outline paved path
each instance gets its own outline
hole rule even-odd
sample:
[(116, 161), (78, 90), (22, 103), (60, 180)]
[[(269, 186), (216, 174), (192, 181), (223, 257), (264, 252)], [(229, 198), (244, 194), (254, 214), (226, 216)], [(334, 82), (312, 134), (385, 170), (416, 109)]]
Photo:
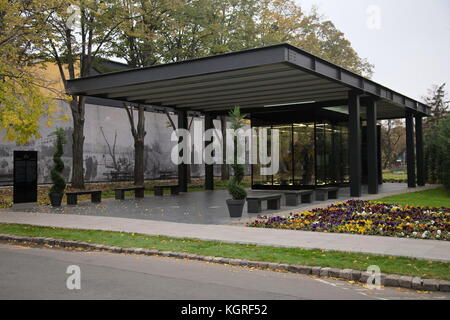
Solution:
[(0, 216), (0, 222), (26, 224), (57, 227), (132, 232), (153, 235), (162, 235), (180, 238), (193, 238), (205, 240), (214, 240), (235, 243), (242, 243), (284, 247), (293, 247), (367, 253), (411, 257), (430, 260), (450, 261), (450, 242), (446, 241), (412, 239), (372, 236), (310, 232), (288, 230), (251, 228), (239, 226), (211, 225), (190, 224), (156, 221), (119, 218), (72, 215), (66, 214), (61, 215), (40, 213), (24, 213), (18, 212), (8, 213), (2, 212)]
[[(420, 293), (412, 291), (387, 288), (372, 290), (343, 281), (316, 278), (304, 275), (257, 270), (194, 261), (98, 252), (80, 252), (49, 249), (29, 248), (0, 244), (0, 299), (190, 299), (236, 299), (240, 300), (293, 299), (350, 299), (354, 300), (395, 299), (450, 299), (450, 294), (437, 292), (431, 293)], [(81, 290), (68, 290), (66, 286), (68, 276), (66, 272), (68, 265), (77, 265), (80, 269)]]

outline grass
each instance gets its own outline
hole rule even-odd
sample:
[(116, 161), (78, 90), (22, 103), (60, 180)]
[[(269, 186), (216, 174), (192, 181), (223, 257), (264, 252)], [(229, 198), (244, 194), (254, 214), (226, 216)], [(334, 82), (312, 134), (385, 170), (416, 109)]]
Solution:
[(383, 273), (399, 274), (446, 280), (450, 280), (450, 264), (443, 262), (427, 261), (401, 257), (384, 256), (319, 250), (311, 250), (295, 248), (283, 248), (263, 246), (225, 243), (213, 241), (206, 241), (190, 239), (179, 239), (161, 236), (149, 236), (140, 234), (89, 230), (83, 230), (56, 228), (14, 224), (0, 224), (0, 233), (13, 235), (43, 237), (85, 242), (131, 248), (135, 247), (140, 248), (190, 253), (208, 256), (218, 256), (228, 258), (237, 258), (249, 260), (292, 264), (327, 267), (346, 268), (365, 271), (369, 265), (378, 265)]
[(383, 180), (386, 182), (406, 182), (407, 180), (407, 173), (401, 170), (384, 170), (383, 173)]
[(402, 206), (406, 206), (433, 207), (438, 207), (436, 208), (445, 207), (450, 208), (450, 195), (446, 189), (442, 187), (434, 189), (417, 192), (401, 194), (383, 198), (376, 200), (376, 202), (381, 202), (397, 204)]

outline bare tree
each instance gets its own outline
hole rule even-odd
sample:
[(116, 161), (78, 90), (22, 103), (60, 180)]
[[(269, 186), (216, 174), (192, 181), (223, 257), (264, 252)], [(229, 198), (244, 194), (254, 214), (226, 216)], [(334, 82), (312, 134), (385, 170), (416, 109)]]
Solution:
[(138, 186), (144, 185), (144, 139), (146, 134), (145, 127), (145, 111), (144, 106), (137, 106), (138, 116), (138, 122), (136, 127), (135, 123), (134, 114), (135, 107), (131, 106), (125, 106), (128, 117), (130, 123), (131, 131), (134, 141), (134, 184)]
[[(62, 82), (66, 85), (68, 79), (89, 76), (95, 61), (102, 56), (107, 56), (106, 52), (109, 45), (114, 42), (119, 27), (127, 18), (120, 9), (122, 4), (118, 1), (112, 1), (105, 5), (98, 1), (76, 1), (79, 15), (70, 10), (70, 2), (66, 4), (67, 10), (52, 14), (48, 20), (48, 25), (52, 28), (48, 35), (42, 35), (47, 39), (40, 49), (47, 60), (56, 62)], [(85, 189), (83, 161), (84, 143), (85, 106), (86, 97), (71, 95), (70, 107), (73, 121), (72, 148), (72, 187), (81, 189)], [(76, 15), (79, 19), (79, 26), (71, 22)]]
[[(166, 109), (164, 112), (166, 115), (173, 130), (177, 130), (177, 128), (170, 114)], [(190, 183), (191, 181), (191, 167), (188, 163), (186, 166), (187, 173), (186, 171), (187, 178), (187, 182)], [(193, 123), (194, 117), (191, 117), (187, 130), (190, 131), (191, 127)], [(191, 158), (193, 157), (192, 150), (191, 152)]]
[(401, 120), (387, 120), (382, 127), (382, 136), (381, 143), (382, 153), (383, 169), (387, 169), (395, 164), (397, 157), (404, 151), (405, 147), (405, 129)]
[(100, 127), (100, 130), (108, 147), (109, 153), (112, 159), (114, 169), (118, 171), (118, 169), (115, 152), (116, 148), (117, 134), (117, 130), (115, 130), (114, 142), (112, 148), (111, 147), (109, 142), (105, 135), (102, 127)]

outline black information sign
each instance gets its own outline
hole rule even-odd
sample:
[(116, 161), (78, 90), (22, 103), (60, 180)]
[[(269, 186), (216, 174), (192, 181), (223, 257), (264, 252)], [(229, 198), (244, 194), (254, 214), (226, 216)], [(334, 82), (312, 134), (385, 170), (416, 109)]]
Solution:
[(14, 151), (14, 180), (13, 203), (22, 203), (37, 202), (37, 151)]

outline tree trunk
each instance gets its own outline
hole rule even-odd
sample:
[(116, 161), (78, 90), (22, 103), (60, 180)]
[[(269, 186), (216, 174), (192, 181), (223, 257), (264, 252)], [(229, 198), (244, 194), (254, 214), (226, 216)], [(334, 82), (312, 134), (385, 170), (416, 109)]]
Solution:
[(134, 184), (137, 186), (143, 186), (144, 184), (144, 143), (143, 139), (139, 139), (134, 143), (135, 149), (135, 155), (134, 176)]
[(186, 176), (187, 182), (189, 185), (192, 181), (191, 172), (191, 164), (187, 164), (186, 167)]
[(135, 146), (134, 155), (135, 156), (134, 163), (134, 184), (137, 186), (144, 186), (144, 139), (146, 134), (145, 129), (145, 110), (143, 106), (138, 106), (138, 121), (137, 128), (135, 128), (133, 107), (131, 105), (130, 107), (126, 106), (126, 111), (129, 119), (131, 130), (132, 135), (134, 139), (134, 148)]
[(72, 180), (71, 184), (73, 188), (81, 189), (85, 189), (84, 180), (84, 161), (83, 157), (84, 143), (85, 138), (84, 135), (84, 113), (85, 99), (82, 97), (78, 98), (75, 98), (70, 102), (73, 119), (73, 132), (72, 139), (73, 137), (72, 152)]
[(230, 176), (229, 170), (229, 166), (226, 162), (226, 128), (227, 130), (226, 123), (226, 116), (221, 116), (220, 119), (221, 123), (222, 143), (222, 147), (223, 163), (221, 166), (221, 181), (225, 181), (229, 180)]

